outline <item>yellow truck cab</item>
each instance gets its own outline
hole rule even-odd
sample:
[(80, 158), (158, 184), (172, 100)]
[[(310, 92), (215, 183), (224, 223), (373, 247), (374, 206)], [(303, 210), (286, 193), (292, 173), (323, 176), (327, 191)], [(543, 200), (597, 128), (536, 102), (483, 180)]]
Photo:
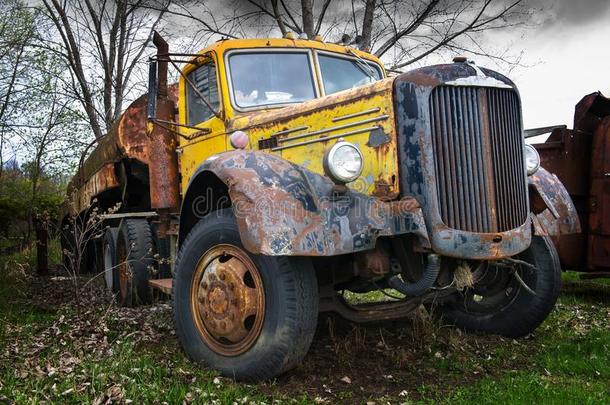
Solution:
[[(391, 103), (391, 80), (385, 80), (386, 72), (380, 61), (372, 55), (347, 47), (318, 41), (283, 39), (256, 39), (220, 41), (202, 51), (197, 64), (186, 64), (179, 83), (179, 123), (186, 125), (178, 130), (181, 134), (179, 146), (183, 191), (202, 160), (218, 153), (233, 149), (228, 135), (237, 131), (243, 131), (248, 137), (248, 149), (265, 151), (305, 167), (320, 174), (324, 173), (320, 156), (324, 156), (327, 141), (341, 138), (362, 146), (364, 168), (358, 182), (350, 185), (362, 192), (393, 198), (399, 195), (395, 181), (397, 169), (396, 144), (388, 142), (394, 131)], [(200, 90), (210, 103), (214, 111), (192, 91), (189, 82), (202, 86)], [(359, 87), (372, 83), (376, 86), (363, 94)], [(366, 147), (372, 132), (374, 142)], [(203, 130), (209, 133), (202, 136), (195, 136)]]
[[(390, 78), (378, 58), (354, 48), (315, 40), (284, 38), (219, 41), (196, 54), (170, 54), (167, 43), (158, 34), (153, 38), (159, 52), (150, 62), (149, 92), (131, 105), (83, 163), (69, 186), (63, 218), (65, 247), (74, 246), (74, 240), (89, 240), (81, 262), (104, 273), (105, 282), (123, 305), (147, 304), (153, 300), (152, 287), (172, 296), (177, 334), (188, 356), (238, 380), (270, 379), (296, 366), (305, 355), (313, 339), (319, 311), (332, 311), (355, 323), (404, 317), (423, 303), (437, 302), (445, 322), (470, 331), (517, 337), (532, 332), (552, 310), (560, 288), (560, 266), (550, 237), (580, 231), (574, 204), (558, 179), (541, 167), (536, 150), (524, 144), (519, 93), (509, 78), (459, 57), (453, 63), (419, 68)], [(380, 289), (394, 298), (364, 305), (350, 302), (343, 292), (366, 293)], [(78, 238), (79, 224), (90, 223), (91, 212), (103, 212), (101, 237)], [(178, 68), (179, 85), (167, 85), (168, 66)]]

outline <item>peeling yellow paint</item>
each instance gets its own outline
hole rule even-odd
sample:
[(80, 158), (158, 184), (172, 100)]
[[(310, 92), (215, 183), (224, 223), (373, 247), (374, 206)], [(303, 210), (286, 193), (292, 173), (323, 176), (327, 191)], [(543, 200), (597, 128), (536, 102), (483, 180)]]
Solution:
[[(361, 177), (349, 185), (352, 189), (386, 198), (395, 198), (398, 194), (398, 174), (397, 147), (392, 100), (392, 77), (374, 83), (305, 102), (284, 107), (244, 112), (235, 111), (230, 102), (224, 55), (228, 51), (236, 49), (277, 48), (302, 48), (348, 55), (355, 53), (360, 57), (381, 65), (378, 59), (369, 54), (342, 46), (315, 41), (279, 39), (221, 41), (199, 52), (208, 60), (213, 60), (216, 66), (217, 79), (220, 86), (221, 117), (214, 117), (196, 126), (210, 130), (209, 134), (197, 137), (197, 130), (181, 127), (180, 132), (185, 137), (180, 140), (180, 159), (183, 193), (186, 189), (190, 178), (200, 163), (214, 154), (232, 149), (228, 135), (237, 130), (245, 131), (249, 138), (249, 149), (259, 149), (259, 141), (275, 136), (277, 141), (276, 148), (263, 148), (266, 152), (276, 154), (287, 160), (306, 167), (312, 171), (323, 174), (322, 159), (327, 149), (341, 137), (355, 144), (361, 149), (364, 159), (364, 169)], [(179, 123), (186, 124), (186, 82), (182, 77), (179, 84)], [(185, 75), (197, 67), (193, 64), (187, 64), (183, 71)], [(371, 136), (381, 137), (382, 142), (377, 141), (369, 144)]]

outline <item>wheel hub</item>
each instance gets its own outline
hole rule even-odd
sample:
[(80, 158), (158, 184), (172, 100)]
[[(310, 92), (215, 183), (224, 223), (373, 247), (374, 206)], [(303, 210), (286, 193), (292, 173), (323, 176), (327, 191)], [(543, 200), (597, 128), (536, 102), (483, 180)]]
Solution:
[(219, 245), (205, 253), (195, 272), (195, 276), (192, 293), (192, 300), (196, 324), (203, 338), (212, 349), (224, 355), (237, 355), (244, 352), (253, 344), (260, 333), (264, 311), (264, 293), (260, 276), (256, 267), (247, 254), (239, 248), (229, 245)]
[(207, 302), (214, 316), (216, 317), (225, 315), (227, 311), (229, 305), (227, 297), (228, 294), (224, 291), (224, 286), (218, 287), (215, 286), (213, 290), (208, 294), (208, 298)]

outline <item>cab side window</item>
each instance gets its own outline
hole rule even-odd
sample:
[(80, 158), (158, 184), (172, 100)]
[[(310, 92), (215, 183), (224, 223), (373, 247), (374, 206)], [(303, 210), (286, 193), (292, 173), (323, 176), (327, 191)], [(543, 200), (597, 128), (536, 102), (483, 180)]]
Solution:
[[(198, 94), (199, 93), (208, 101), (215, 111), (219, 110), (220, 104), (218, 86), (216, 75), (216, 68), (212, 61), (202, 65), (187, 75), (188, 79), (186, 84), (187, 108), (187, 125), (195, 125), (205, 121), (213, 117), (214, 113), (201, 98)], [(187, 83), (191, 82), (197, 90), (196, 92), (191, 84)]]

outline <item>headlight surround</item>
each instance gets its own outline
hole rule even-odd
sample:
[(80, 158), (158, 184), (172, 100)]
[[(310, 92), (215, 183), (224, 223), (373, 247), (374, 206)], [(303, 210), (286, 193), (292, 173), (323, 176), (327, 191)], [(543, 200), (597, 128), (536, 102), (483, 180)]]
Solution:
[(351, 182), (355, 180), (361, 175), (363, 167), (363, 157), (361, 151), (354, 145), (345, 141), (339, 141), (330, 148), (325, 154), (323, 162), (324, 169), (327, 175), (336, 183), (343, 184)]
[(540, 165), (540, 157), (536, 149), (532, 146), (526, 144), (524, 148), (524, 157), (527, 170), (527, 174), (528, 176), (533, 174), (539, 169)]

